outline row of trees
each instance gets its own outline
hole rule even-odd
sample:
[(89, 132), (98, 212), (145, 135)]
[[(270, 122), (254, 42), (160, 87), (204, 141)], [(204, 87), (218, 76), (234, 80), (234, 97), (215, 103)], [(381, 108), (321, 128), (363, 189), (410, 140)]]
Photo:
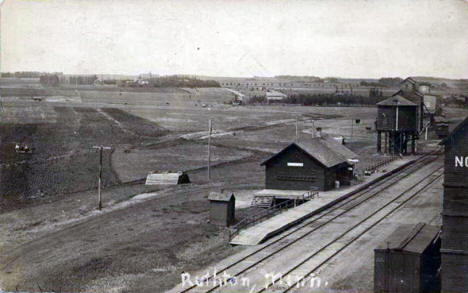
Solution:
[[(378, 95), (373, 95), (368, 97), (359, 95), (349, 94), (333, 94), (324, 93), (320, 94), (294, 94), (283, 100), (278, 101), (274, 101), (275, 103), (298, 104), (309, 106), (334, 106), (332, 105), (341, 106), (371, 106), (385, 99), (385, 97)], [(249, 99), (249, 103), (267, 103), (267, 99), (263, 96), (254, 96)]]
[(34, 71), (22, 71), (20, 72), (7, 72), (1, 73), (1, 77), (10, 78), (41, 78), (39, 77), (45, 73)]
[(168, 76), (161, 77), (152, 77), (147, 79), (120, 83), (122, 86), (135, 87), (185, 87), (189, 88), (212, 87), (220, 87), (220, 85), (217, 81), (211, 80), (203, 80), (192, 77)]
[(385, 98), (381, 96), (371, 96), (367, 97), (359, 95), (351, 94), (342, 94), (338, 95), (334, 94), (325, 94), (299, 94), (293, 95), (289, 97), (285, 100), (285, 103), (308, 105), (326, 106), (329, 105), (345, 105), (349, 106), (353, 105), (360, 106), (369, 105), (374, 105)]

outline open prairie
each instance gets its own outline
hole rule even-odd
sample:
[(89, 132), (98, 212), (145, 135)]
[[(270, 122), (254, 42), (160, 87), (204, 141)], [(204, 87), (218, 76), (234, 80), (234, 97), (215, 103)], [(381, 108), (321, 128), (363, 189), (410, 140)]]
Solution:
[[(345, 137), (351, 149), (370, 160), (378, 159), (375, 150), (374, 120), (377, 110), (373, 107), (316, 107), (273, 105), (232, 106), (233, 93), (221, 88), (189, 89), (161, 89), (150, 92), (56, 89), (29, 90), (2, 98), (3, 111), (0, 125), (1, 151), (1, 212), (2, 234), (0, 241), (2, 290), (42, 291), (150, 292), (167, 290), (177, 283), (182, 270), (198, 270), (219, 258), (237, 252), (241, 247), (228, 247), (226, 230), (208, 223), (209, 209), (207, 196), (210, 191), (224, 189), (248, 196), (255, 190), (263, 188), (264, 180), (262, 161), (295, 139), (297, 130), (298, 136), (311, 136), (319, 126), (324, 134)], [(179, 186), (145, 186), (144, 180), (149, 171), (179, 171), (188, 172), (192, 184)], [(92, 148), (96, 145), (110, 146), (113, 150), (103, 152), (103, 211), (95, 211), (99, 156)], [(211, 182), (207, 178), (207, 131), (209, 118), (214, 122), (211, 141)], [(15, 143), (25, 143), (33, 149), (30, 154), (15, 153)], [(455, 121), (467, 113), (464, 109), (448, 110), (448, 116)]]

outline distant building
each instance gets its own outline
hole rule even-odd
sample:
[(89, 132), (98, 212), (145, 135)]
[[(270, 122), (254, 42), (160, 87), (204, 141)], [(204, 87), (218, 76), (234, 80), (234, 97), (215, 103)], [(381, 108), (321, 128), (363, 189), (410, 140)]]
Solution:
[(236, 101), (240, 101), (243, 102), (245, 97), (246, 96), (242, 93), (238, 91), (231, 89), (228, 88), (227, 90), (234, 94), (236, 98), (235, 99)]
[(352, 160), (358, 156), (341, 144), (319, 137), (316, 138), (302, 139), (290, 144), (282, 150), (261, 163), (265, 168), (265, 189), (295, 190), (329, 190), (335, 187), (337, 180), (343, 185), (349, 184), (353, 174), (353, 165)]
[(58, 86), (59, 84), (59, 75), (55, 74), (46, 74), (40, 76), (40, 83), (45, 86)]
[[(411, 101), (417, 105), (417, 114), (416, 112), (418, 123), (418, 131), (420, 131), (424, 128), (426, 124), (424, 120), (426, 118), (431, 119), (433, 113), (429, 112), (431, 108), (437, 109), (437, 98), (434, 99), (435, 96), (430, 94), (431, 90), (431, 85), (427, 82), (410, 77), (409, 77), (402, 81), (401, 90), (397, 94), (402, 96)], [(428, 104), (426, 106), (426, 100)]]
[(268, 102), (277, 101), (281, 101), (285, 100), (288, 96), (285, 94), (277, 91), (271, 90), (266, 92), (266, 98)]
[(97, 75), (91, 74), (93, 75), (86, 75), (82, 74), (84, 75), (63, 75), (59, 76), (59, 79), (61, 84), (80, 85), (93, 85), (96, 80), (98, 79)]

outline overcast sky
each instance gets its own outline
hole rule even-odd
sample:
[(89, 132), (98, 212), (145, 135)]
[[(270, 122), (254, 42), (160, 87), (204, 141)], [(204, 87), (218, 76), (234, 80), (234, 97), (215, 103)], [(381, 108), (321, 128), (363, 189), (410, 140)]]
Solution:
[(354, 0), (288, 1), (240, 0), (174, 0), (170, 1), (126, 0), (5, 0), (1, 9), (1, 68), (3, 72), (32, 70), (71, 73), (110, 73), (133, 74), (148, 72), (159, 74), (190, 74), (230, 76), (314, 75), (318, 76), (369, 77), (422, 75), (456, 78), (468, 78), (468, 2), (463, 0), (425, 1)]

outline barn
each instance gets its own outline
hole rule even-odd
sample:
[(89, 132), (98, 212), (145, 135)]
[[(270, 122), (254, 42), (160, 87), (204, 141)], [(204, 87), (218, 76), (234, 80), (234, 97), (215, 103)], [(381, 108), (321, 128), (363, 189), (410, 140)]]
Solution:
[(353, 175), (353, 164), (351, 160), (356, 159), (357, 155), (341, 144), (321, 137), (301, 139), (290, 144), (260, 164), (265, 167), (265, 189), (293, 190), (320, 190), (324, 191), (332, 189), (336, 185), (335, 181), (339, 181), (341, 185), (349, 185)]

